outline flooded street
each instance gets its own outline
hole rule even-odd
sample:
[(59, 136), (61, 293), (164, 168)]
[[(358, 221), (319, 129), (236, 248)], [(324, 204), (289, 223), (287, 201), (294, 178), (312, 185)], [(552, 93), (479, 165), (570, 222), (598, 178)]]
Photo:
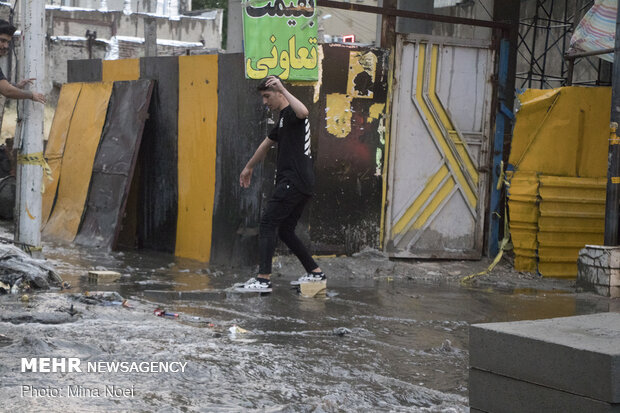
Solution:
[[(544, 288), (505, 286), (460, 286), (457, 277), (442, 275), (462, 273), (472, 266), (484, 267), (484, 263), (418, 263), (409, 274), (398, 274), (406, 265), (373, 256), (322, 258), (320, 264), (330, 277), (325, 298), (303, 298), (290, 288), (289, 281), (299, 276), (300, 266), (287, 257), (275, 265), (281, 275), (274, 277), (274, 293), (263, 296), (225, 292), (232, 283), (246, 280), (252, 269), (217, 269), (161, 254), (110, 253), (46, 245), (46, 256), (63, 278), (73, 286), (68, 290), (28, 294), (27, 302), (21, 294), (0, 296), (0, 356), (1, 398), (4, 411), (207, 411), (331, 412), (340, 411), (467, 412), (468, 325), (475, 323), (556, 317), (610, 311), (611, 300), (576, 292), (566, 280)], [(83, 372), (22, 372), (22, 358), (78, 358)], [(117, 291), (132, 308), (123, 307), (120, 302), (84, 303), (83, 292)], [(87, 270), (96, 268), (119, 271), (122, 277), (106, 282), (88, 282)], [(126, 362), (126, 366), (149, 366), (147, 371), (110, 371), (112, 362)], [(180, 317), (159, 317), (153, 314), (157, 307)], [(175, 367), (167, 373), (156, 362)], [(87, 371), (88, 363), (99, 366), (96, 371)]]

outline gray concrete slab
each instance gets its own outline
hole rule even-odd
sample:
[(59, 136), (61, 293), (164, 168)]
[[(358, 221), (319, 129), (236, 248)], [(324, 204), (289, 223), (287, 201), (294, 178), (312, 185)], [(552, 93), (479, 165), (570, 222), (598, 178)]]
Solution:
[(620, 313), (601, 313), (592, 315), (529, 321), (472, 325), (470, 329), (470, 367), (528, 382), (611, 403), (620, 403)]
[(478, 411), (493, 413), (497, 412), (508, 413), (530, 413), (551, 412), (574, 413), (620, 413), (620, 403), (609, 403), (541, 386), (495, 374), (475, 369), (470, 369), (469, 384), (469, 396), (471, 412)]

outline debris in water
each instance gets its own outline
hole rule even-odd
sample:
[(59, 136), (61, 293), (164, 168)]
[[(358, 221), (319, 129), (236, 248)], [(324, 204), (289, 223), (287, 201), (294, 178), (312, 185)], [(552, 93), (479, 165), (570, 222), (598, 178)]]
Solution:
[(333, 330), (333, 334), (339, 336), (344, 336), (348, 334), (350, 334), (353, 332), (349, 329), (344, 327), (338, 327)]
[(249, 331), (239, 327), (236, 325), (234, 325), (228, 329), (231, 335), (234, 335), (238, 333), (240, 334), (244, 334), (249, 332)]
[(180, 314), (167, 312), (165, 310), (160, 308), (156, 308), (154, 311), (154, 315), (158, 316), (159, 317), (171, 317), (178, 318)]
[(128, 307), (125, 300), (119, 293), (115, 292), (102, 292), (92, 293), (87, 291), (83, 294), (75, 294), (70, 296), (71, 298), (76, 299), (80, 302), (91, 305), (118, 306)]
[(10, 292), (17, 292), (18, 288), (27, 289), (33, 287), (33, 288), (48, 289), (51, 285), (56, 286), (60, 286), (62, 282), (61, 278), (50, 265), (43, 260), (35, 259), (14, 245), (0, 244), (0, 282), (11, 287)]

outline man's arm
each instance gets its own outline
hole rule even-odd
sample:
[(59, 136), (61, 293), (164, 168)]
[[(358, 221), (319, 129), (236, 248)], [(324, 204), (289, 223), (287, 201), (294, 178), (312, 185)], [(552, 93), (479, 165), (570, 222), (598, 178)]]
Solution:
[(309, 114), (307, 107), (286, 89), (279, 78), (275, 77), (271, 77), (266, 83), (266, 86), (272, 87), (277, 91), (281, 93), (285, 96), (294, 112), (295, 112), (297, 118), (302, 119), (306, 118)]
[(259, 146), (252, 157), (248, 162), (242, 172), (240, 176), (240, 185), (245, 188), (249, 188), (254, 167), (264, 159), (269, 150), (276, 142), (266, 137)]
[(1, 94), (8, 98), (15, 99), (30, 99), (36, 102), (45, 103), (46, 99), (44, 95), (40, 93), (29, 91), (23, 90), (12, 85), (5, 79), (1, 79), (0, 82), (0, 94)]

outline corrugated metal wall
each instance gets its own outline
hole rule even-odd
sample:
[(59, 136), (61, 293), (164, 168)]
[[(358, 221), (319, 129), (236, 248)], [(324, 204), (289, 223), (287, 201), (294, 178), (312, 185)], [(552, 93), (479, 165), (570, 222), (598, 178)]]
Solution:
[(577, 262), (579, 251), (587, 244), (602, 245), (604, 240), (604, 223), (607, 177), (595, 178), (581, 178), (546, 176), (540, 176), (540, 202), (539, 207), (540, 211), (538, 239), (539, 272), (545, 276), (564, 277), (572, 277), (577, 275)]
[(521, 271), (537, 272), (537, 257), (538, 243), (537, 239), (539, 211), (538, 204), (538, 192), (539, 182), (537, 174), (532, 172), (519, 172), (517, 173), (508, 173), (507, 178), (510, 183), (508, 188), (509, 208), (509, 217), (510, 215), (509, 227), (515, 254), (515, 268)]
[(576, 277), (578, 252), (587, 244), (599, 244), (603, 243), (605, 199), (611, 94), (610, 88), (568, 87), (550, 90), (527, 90), (520, 98), (521, 106), (517, 116), (509, 163), (509, 200), (510, 230), (515, 251), (515, 269), (525, 271), (537, 271), (544, 276), (561, 277)]

